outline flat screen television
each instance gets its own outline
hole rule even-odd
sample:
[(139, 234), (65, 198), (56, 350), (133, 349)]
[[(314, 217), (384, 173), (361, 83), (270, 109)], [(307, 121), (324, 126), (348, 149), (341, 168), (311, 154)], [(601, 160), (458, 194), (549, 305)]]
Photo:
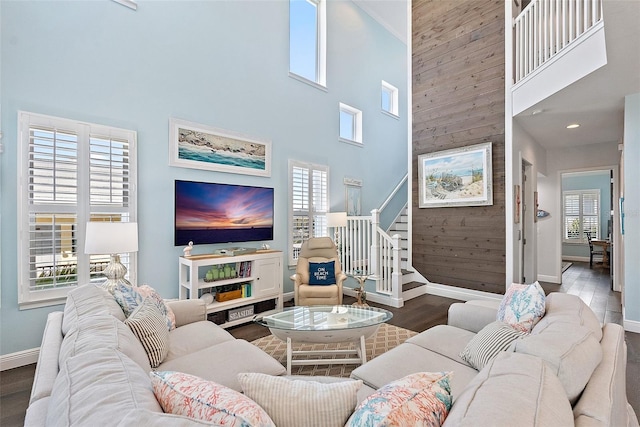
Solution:
[(194, 245), (207, 244), (273, 240), (274, 216), (274, 188), (175, 180), (175, 236), (174, 240), (176, 246), (185, 245), (192, 241)]

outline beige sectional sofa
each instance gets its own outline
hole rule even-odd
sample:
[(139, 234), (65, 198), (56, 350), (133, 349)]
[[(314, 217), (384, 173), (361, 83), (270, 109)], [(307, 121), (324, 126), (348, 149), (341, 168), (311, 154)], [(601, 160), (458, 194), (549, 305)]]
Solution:
[[(163, 413), (154, 395), (149, 374), (151, 366), (142, 344), (124, 323), (125, 317), (120, 307), (109, 293), (94, 285), (86, 285), (73, 290), (69, 295), (63, 312), (53, 312), (48, 316), (25, 422), (25, 426), (109, 425), (205, 425), (199, 422)], [(241, 391), (236, 374), (243, 372), (256, 372), (282, 376), (286, 371), (280, 363), (247, 341), (236, 339), (224, 329), (206, 320), (205, 304), (199, 300), (168, 301), (175, 315), (177, 327), (169, 332), (169, 353), (156, 369), (189, 373)]]
[(495, 426), (638, 426), (638, 420), (626, 397), (626, 347), (623, 328), (616, 324), (601, 325), (589, 307), (577, 296), (561, 293), (551, 293), (545, 300), (546, 313), (529, 335), (512, 343), (508, 351), (502, 352), (478, 372), (459, 356), (461, 351), (485, 326), (495, 321), (499, 303), (490, 301), (472, 301), (452, 304), (449, 310), (448, 324), (436, 326), (411, 338), (399, 346), (354, 370), (351, 377), (362, 380), (365, 385), (359, 392), (364, 396), (392, 381), (414, 372), (427, 371), (452, 371), (451, 388), (454, 401), (444, 426)]
[[(351, 378), (364, 381), (357, 398), (361, 401), (381, 387), (412, 373), (450, 371), (453, 405), (445, 421), (444, 426), (638, 426), (638, 421), (626, 398), (626, 347), (622, 327), (614, 324), (601, 325), (591, 310), (577, 297), (553, 292), (546, 299), (546, 314), (529, 335), (517, 340), (478, 371), (459, 356), (461, 352), (485, 326), (496, 320), (497, 303), (484, 301), (457, 302), (450, 307), (448, 323), (425, 331), (353, 371)], [(184, 417), (164, 413), (154, 395), (149, 374), (151, 367), (145, 350), (126, 324), (123, 312), (110, 294), (98, 287), (89, 285), (80, 287), (69, 294), (64, 311), (51, 313), (48, 318), (25, 422), (26, 426), (57, 425), (188, 426), (209, 424)], [(248, 342), (236, 339), (223, 329), (206, 320), (204, 302), (195, 300), (169, 302), (175, 315), (177, 328), (169, 332), (169, 353), (156, 370), (185, 372), (242, 391), (237, 376), (244, 372), (257, 372), (272, 375), (284, 375), (285, 369), (279, 362)], [(308, 378), (322, 382), (334, 382), (342, 379)]]

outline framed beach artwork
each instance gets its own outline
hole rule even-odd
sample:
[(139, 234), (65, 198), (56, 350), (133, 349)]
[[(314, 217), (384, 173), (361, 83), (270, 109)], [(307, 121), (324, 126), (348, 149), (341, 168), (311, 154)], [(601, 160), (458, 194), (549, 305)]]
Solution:
[(419, 155), (418, 160), (419, 208), (425, 208), (493, 205), (492, 188), (492, 142), (488, 142), (470, 146)]
[(271, 141), (248, 136), (233, 131), (225, 130), (172, 118), (170, 122), (169, 149), (169, 162), (171, 166), (210, 170), (214, 171), (270, 177), (271, 175)]

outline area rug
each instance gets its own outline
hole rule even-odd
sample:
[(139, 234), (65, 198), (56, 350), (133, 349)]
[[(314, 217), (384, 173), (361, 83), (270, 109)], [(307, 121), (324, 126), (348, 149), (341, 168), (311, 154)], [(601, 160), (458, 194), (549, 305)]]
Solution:
[[(417, 333), (406, 329), (382, 323), (376, 334), (365, 341), (367, 356), (367, 361), (399, 345), (409, 338), (418, 334)], [(322, 365), (294, 366), (292, 370), (292, 375), (311, 375), (345, 377), (349, 377), (350, 373), (358, 366), (353, 364), (338, 364), (336, 365)], [(252, 343), (276, 359), (286, 367), (286, 343), (271, 335), (252, 341)], [(293, 344), (293, 350), (319, 350), (355, 348), (353, 344), (343, 343), (333, 343), (329, 344)], [(329, 358), (337, 359), (345, 356), (341, 355), (326, 356)], [(299, 356), (300, 359), (305, 356)]]

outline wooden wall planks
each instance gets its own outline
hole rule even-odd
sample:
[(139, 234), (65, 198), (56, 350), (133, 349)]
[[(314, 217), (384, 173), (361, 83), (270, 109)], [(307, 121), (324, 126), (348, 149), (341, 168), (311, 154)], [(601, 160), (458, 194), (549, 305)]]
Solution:
[[(413, 142), (412, 146), (413, 168), (412, 186), (413, 196), (413, 266), (424, 276), (432, 282), (495, 293), (503, 293), (505, 286), (505, 175), (504, 120), (504, 0), (413, 0), (412, 7)], [(421, 154), (462, 147), (488, 141), (492, 142), (493, 184), (493, 206), (442, 208), (418, 208), (417, 158)]]

